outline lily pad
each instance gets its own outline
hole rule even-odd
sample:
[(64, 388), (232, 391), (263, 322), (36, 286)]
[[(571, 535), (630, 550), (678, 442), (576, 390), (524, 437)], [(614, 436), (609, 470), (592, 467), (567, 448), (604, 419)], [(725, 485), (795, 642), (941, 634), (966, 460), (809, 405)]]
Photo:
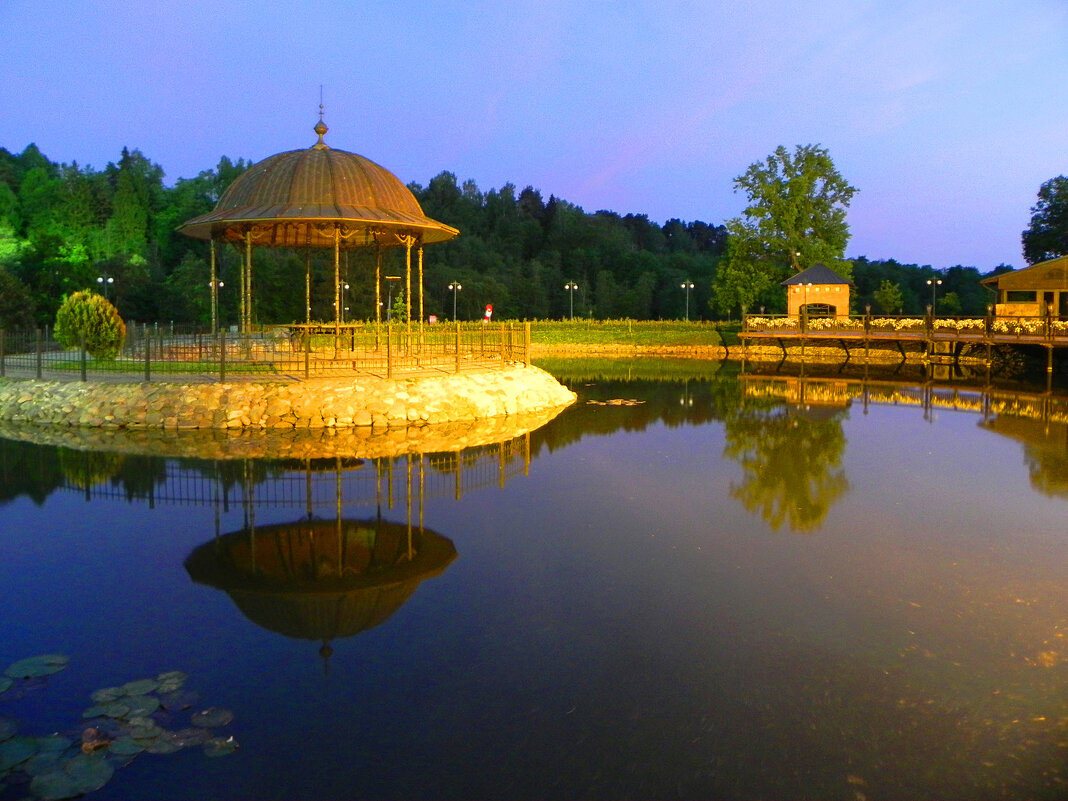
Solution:
[(159, 736), (149, 744), (146, 750), (150, 753), (155, 754), (168, 754), (176, 752), (182, 749), (183, 745), (176, 737), (173, 732), (161, 731)]
[(129, 710), (128, 714), (132, 717), (142, 717), (150, 715), (160, 707), (160, 701), (156, 697), (145, 695), (127, 697), (123, 702), (127, 706)]
[(94, 703), (101, 704), (108, 703), (119, 699), (126, 695), (125, 689), (119, 687), (108, 687), (95, 690), (90, 697)]
[(229, 724), (233, 719), (233, 714), (230, 710), (214, 707), (209, 708), (193, 714), (191, 717), (191, 723), (195, 726), (206, 728), (212, 728)]
[(156, 691), (160, 683), (153, 679), (141, 679), (126, 683), (122, 687), (123, 691), (128, 695), (133, 696), (140, 696)]
[(153, 719), (145, 717), (137, 717), (129, 719), (129, 726), (127, 732), (130, 737), (139, 740), (151, 740), (156, 738), (163, 731)]
[(11, 678), (26, 678), (39, 677), (54, 674), (67, 667), (69, 660), (67, 656), (55, 654), (46, 654), (20, 660), (7, 667), (3, 674)]
[(56, 752), (48, 752), (44, 753), (39, 753), (35, 755), (21, 764), (20, 769), (28, 775), (32, 777), (63, 770), (64, 765), (64, 761), (61, 755)]
[(63, 751), (72, 746), (72, 741), (70, 738), (57, 734), (41, 736), (37, 738), (37, 746), (40, 753), (57, 753)]
[(111, 742), (109, 746), (109, 752), (118, 756), (132, 756), (140, 753), (145, 750), (145, 745), (136, 741), (131, 737), (124, 735)]
[(212, 738), (212, 734), (208, 729), (197, 727), (189, 727), (173, 732), (177, 742), (183, 747), (190, 747), (199, 745), (203, 745)]
[(160, 696), (161, 704), (164, 709), (171, 710), (182, 710), (190, 708), (196, 704), (199, 700), (199, 695), (194, 691), (182, 690), (178, 690)]
[(228, 755), (237, 750), (238, 744), (232, 736), (227, 738), (217, 737), (212, 738), (205, 743), (203, 747), (204, 754), (209, 757), (216, 757)]
[(36, 738), (24, 736), (14, 736), (0, 743), (0, 771), (6, 770), (27, 760), (37, 753)]
[(101, 753), (95, 754), (79, 754), (67, 762), (64, 770), (79, 784), (82, 793), (88, 793), (101, 788), (112, 778), (114, 770)]
[(0, 716), (0, 742), (4, 741), (15, 735), (18, 730), (18, 721), (13, 718), (4, 716)]
[(0, 676), (0, 694), (4, 693), (11, 687), (13, 683), (12, 679), (6, 676)]
[(30, 787), (35, 797), (50, 801), (73, 798), (83, 793), (78, 781), (63, 770), (59, 770), (34, 777)]
[(177, 691), (183, 687), (188, 677), (187, 674), (180, 671), (168, 671), (157, 676), (157, 681), (159, 685), (157, 690), (160, 694), (164, 694)]
[(83, 713), (82, 717), (86, 719), (103, 716), (113, 718), (124, 718), (130, 714), (131, 710), (130, 706), (126, 702), (113, 701), (108, 703), (102, 704), (86, 709)]

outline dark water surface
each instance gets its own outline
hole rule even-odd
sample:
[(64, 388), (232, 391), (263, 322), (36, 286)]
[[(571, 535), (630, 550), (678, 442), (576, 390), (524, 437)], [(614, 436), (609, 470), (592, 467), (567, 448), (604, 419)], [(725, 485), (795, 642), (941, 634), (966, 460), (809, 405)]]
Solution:
[[(1064, 798), (1068, 749), (1068, 414), (1061, 398), (845, 381), (738, 379), (711, 363), (660, 368), (669, 380), (634, 379), (649, 368), (557, 367), (581, 396), (578, 403), (530, 435), (453, 454), (374, 459), (200, 460), (183, 455), (102, 452), (0, 439), (0, 667), (35, 654), (66, 654), (69, 668), (21, 691), (0, 695), (0, 715), (19, 720), (20, 734), (79, 733), (92, 691), (172, 670), (184, 671), (203, 705), (232, 709), (237, 753), (212, 759), (196, 748), (138, 756), (90, 799), (617, 798)], [(26, 783), (0, 791), (0, 800), (28, 795)]]

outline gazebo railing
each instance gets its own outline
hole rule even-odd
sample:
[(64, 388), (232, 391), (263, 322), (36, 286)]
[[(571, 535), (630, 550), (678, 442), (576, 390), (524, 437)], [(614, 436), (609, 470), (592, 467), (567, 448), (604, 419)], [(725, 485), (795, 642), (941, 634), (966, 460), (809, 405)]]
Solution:
[(287, 380), (326, 376), (365, 375), (385, 377), (491, 369), (519, 363), (530, 366), (530, 323), (495, 323), (419, 325), (358, 323), (335, 326), (331, 324), (275, 326), (251, 333), (220, 331), (214, 334), (191, 330), (130, 325), (120, 353), (113, 359), (95, 359), (85, 347), (65, 348), (57, 343), (49, 330), (21, 331), (0, 331), (0, 377), (72, 380), (156, 380), (202, 382), (283, 378)]

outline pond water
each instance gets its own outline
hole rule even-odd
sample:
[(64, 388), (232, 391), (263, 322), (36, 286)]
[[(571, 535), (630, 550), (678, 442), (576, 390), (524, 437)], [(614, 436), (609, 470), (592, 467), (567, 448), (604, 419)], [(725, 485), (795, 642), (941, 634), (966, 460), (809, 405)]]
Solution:
[[(0, 740), (65, 734), (74, 753), (90, 725), (107, 741), (128, 719), (84, 714), (94, 691), (181, 670), (190, 700), (148, 715), (161, 728), (177, 730), (194, 711), (228, 710), (234, 718), (211, 732), (240, 746), (214, 759), (200, 747), (111, 758), (115, 773), (90, 799), (560, 798), (1062, 798), (1068, 795), (1068, 547), (1068, 409), (1060, 396), (984, 392), (902, 382), (745, 375), (715, 362), (551, 365), (581, 396), (575, 405), (534, 430), (454, 452), (356, 458), (335, 442), (296, 458), (227, 458), (195, 441), (33, 444), (24, 430), (0, 432), (0, 667), (41, 653), (67, 656), (66, 668), (42, 679), (18, 680), (0, 696)], [(0, 799), (32, 796), (28, 773), (15, 765)]]

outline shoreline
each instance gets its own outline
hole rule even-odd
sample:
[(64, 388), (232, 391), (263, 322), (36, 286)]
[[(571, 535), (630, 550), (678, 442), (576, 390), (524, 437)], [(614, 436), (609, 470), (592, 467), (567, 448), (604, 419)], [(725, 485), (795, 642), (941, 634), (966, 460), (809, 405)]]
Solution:
[(502, 369), (456, 373), (428, 377), (387, 379), (369, 376), (343, 379), (318, 378), (297, 382), (254, 382), (212, 383), (138, 382), (112, 383), (0, 378), (0, 421), (56, 426), (119, 429), (270, 429), (371, 427), (381, 429), (483, 420), (561, 408), (573, 403), (577, 396), (540, 368), (511, 365)]

